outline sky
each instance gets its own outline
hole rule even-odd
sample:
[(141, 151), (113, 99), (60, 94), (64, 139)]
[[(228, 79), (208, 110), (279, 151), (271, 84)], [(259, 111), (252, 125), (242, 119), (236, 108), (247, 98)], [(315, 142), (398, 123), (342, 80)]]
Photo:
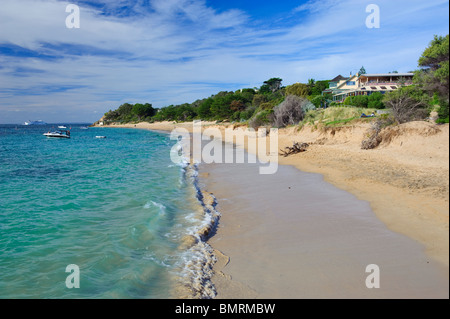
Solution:
[[(150, 103), (155, 107), (189, 103), (208, 97), (221, 91), (233, 91), (243, 88), (260, 87), (268, 78), (281, 77), (285, 86), (308, 79), (325, 80), (356, 73), (363, 65), (368, 73), (407, 72), (418, 69), (417, 61), (435, 35), (449, 34), (449, 2), (445, 0), (279, 0), (275, 1), (259, 0), (100, 0), (96, 1), (24, 0), (0, 0), (0, 123), (22, 123), (28, 120), (43, 120), (49, 123), (92, 123), (102, 117), (104, 113), (125, 103)], [(80, 28), (67, 28), (66, 19), (73, 13), (65, 11), (69, 4), (76, 4), (80, 10)], [(369, 4), (376, 4), (380, 10), (380, 28), (368, 28), (366, 22), (371, 12), (365, 12)]]

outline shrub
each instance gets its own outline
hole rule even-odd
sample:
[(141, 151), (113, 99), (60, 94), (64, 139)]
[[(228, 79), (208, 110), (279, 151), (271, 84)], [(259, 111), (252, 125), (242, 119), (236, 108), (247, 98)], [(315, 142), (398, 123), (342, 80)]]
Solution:
[(304, 107), (310, 103), (307, 99), (303, 98), (293, 95), (287, 95), (286, 100), (274, 108), (273, 121), (273, 125), (276, 127), (285, 127), (289, 125), (295, 125), (299, 123), (304, 118), (305, 114)]
[(447, 101), (442, 101), (441, 100), (440, 105), (438, 112), (438, 120), (435, 122), (440, 123), (449, 123), (449, 102)]
[(311, 100), (311, 103), (317, 108), (324, 106), (327, 101), (325, 97), (321, 95), (316, 95), (318, 96), (314, 96)]
[(260, 105), (260, 109), (267, 110), (271, 110), (277, 105), (276, 100), (273, 100), (273, 101), (262, 103)]
[(385, 107), (384, 103), (381, 101), (369, 101), (368, 106), (368, 108), (375, 109), (384, 109)]
[(235, 121), (239, 121), (241, 117), (241, 112), (237, 111), (234, 113), (233, 114), (231, 118), (231, 120)]
[(369, 99), (368, 96), (364, 95), (361, 95), (353, 97), (352, 101), (354, 106), (363, 108), (367, 108), (368, 106)]
[(308, 85), (300, 83), (296, 83), (286, 87), (286, 94), (289, 95), (295, 95), (301, 97), (307, 97), (311, 92), (310, 93), (310, 88)]
[(385, 95), (384, 102), (388, 108), (390, 108), (395, 119), (400, 124), (412, 121), (425, 119), (429, 113), (428, 106), (429, 108), (429, 97), (420, 90), (414, 86), (407, 87), (403, 87), (395, 91), (393, 91)]
[(348, 97), (344, 100), (343, 105), (350, 105), (348, 106), (352, 105), (352, 97)]
[(394, 120), (390, 117), (387, 117), (383, 118), (379, 118), (377, 121), (373, 122), (367, 138), (363, 140), (361, 144), (361, 148), (364, 150), (368, 150), (373, 149), (379, 146), (383, 139), (380, 135), (382, 129), (393, 124)]
[(368, 96), (368, 108), (383, 109), (385, 108), (385, 106), (383, 102), (382, 103), (384, 95), (380, 92), (375, 92)]
[(240, 113), (240, 119), (246, 121), (250, 119), (254, 114), (256, 110), (256, 108), (254, 107), (249, 107), (244, 111)]
[(260, 126), (264, 126), (270, 124), (272, 118), (273, 112), (273, 110), (265, 110), (259, 112), (252, 117), (249, 121), (249, 126), (254, 129), (257, 130)]
[(252, 105), (256, 107), (257, 108), (263, 103), (267, 102), (267, 96), (265, 95), (259, 94), (255, 94), (252, 101)]

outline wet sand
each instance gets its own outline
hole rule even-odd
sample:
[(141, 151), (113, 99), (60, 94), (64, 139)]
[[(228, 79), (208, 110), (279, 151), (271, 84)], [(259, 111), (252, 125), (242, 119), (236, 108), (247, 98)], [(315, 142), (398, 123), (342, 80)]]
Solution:
[[(200, 166), (203, 187), (215, 194), (218, 202), (217, 210), (222, 214), (217, 232), (209, 242), (215, 250), (219, 260), (215, 267), (217, 273), (212, 279), (220, 298), (449, 298), (449, 285), (445, 274), (446, 269), (427, 256), (423, 245), (405, 236), (391, 231), (375, 216), (368, 202), (359, 200), (355, 196), (324, 181), (322, 175), (302, 172), (291, 166), (280, 166), (275, 175), (260, 175), (258, 164), (210, 164)], [(371, 264), (379, 265), (380, 272), (380, 289), (370, 289), (366, 288), (366, 267)]]

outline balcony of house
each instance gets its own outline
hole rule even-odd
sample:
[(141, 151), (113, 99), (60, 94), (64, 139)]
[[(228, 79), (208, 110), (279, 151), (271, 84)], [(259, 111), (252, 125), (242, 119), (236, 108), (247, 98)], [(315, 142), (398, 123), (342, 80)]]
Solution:
[(360, 87), (361, 89), (374, 90), (395, 90), (403, 86), (408, 86), (413, 84), (413, 82), (411, 81), (386, 81), (378, 82), (374, 81), (371, 81), (367, 82), (362, 82)]
[(414, 73), (408, 73), (398, 74), (392, 73), (394, 74), (386, 74), (362, 75), (359, 80), (360, 82), (360, 87), (375, 87), (378, 91), (380, 88), (378, 87), (384, 86), (386, 90), (399, 88), (400, 86), (411, 85), (413, 84), (413, 79)]

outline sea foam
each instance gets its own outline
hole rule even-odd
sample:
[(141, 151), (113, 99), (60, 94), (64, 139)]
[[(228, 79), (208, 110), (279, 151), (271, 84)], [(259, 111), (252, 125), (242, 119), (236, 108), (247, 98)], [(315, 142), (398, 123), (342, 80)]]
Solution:
[(184, 167), (184, 178), (189, 181), (195, 190), (201, 216), (193, 216), (192, 214), (186, 217), (189, 221), (197, 221), (196, 225), (186, 229), (186, 234), (183, 239), (180, 247), (181, 253), (182, 268), (179, 280), (180, 284), (176, 291), (178, 297), (185, 298), (207, 299), (216, 297), (216, 290), (211, 280), (213, 273), (213, 266), (216, 261), (213, 251), (207, 241), (214, 232), (220, 217), (220, 213), (215, 209), (217, 202), (213, 195), (201, 190), (198, 180), (198, 164), (190, 164)]

